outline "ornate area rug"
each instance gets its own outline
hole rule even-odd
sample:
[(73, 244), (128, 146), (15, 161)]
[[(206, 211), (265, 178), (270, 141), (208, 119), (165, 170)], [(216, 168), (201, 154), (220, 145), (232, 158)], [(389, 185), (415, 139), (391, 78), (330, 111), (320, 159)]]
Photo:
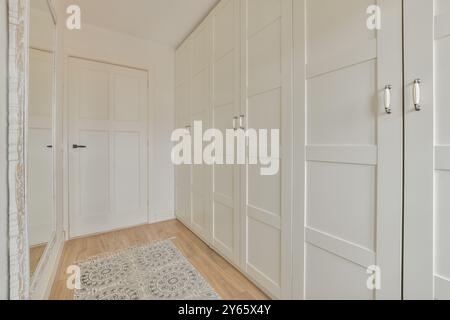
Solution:
[(81, 290), (75, 290), (74, 300), (219, 300), (219, 296), (192, 265), (186, 259), (171, 241), (167, 240), (143, 246), (131, 248), (112, 254), (94, 258), (77, 264), (81, 270)]

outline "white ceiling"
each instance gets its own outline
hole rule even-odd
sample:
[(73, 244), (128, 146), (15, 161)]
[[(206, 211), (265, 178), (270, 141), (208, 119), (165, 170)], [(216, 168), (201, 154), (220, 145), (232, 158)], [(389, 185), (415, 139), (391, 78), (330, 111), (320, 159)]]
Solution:
[(81, 9), (82, 22), (104, 28), (110, 30), (124, 33), (136, 37), (153, 41), (173, 47), (177, 47), (193, 29), (207, 14), (219, 0), (66, 0), (67, 4), (78, 4)]

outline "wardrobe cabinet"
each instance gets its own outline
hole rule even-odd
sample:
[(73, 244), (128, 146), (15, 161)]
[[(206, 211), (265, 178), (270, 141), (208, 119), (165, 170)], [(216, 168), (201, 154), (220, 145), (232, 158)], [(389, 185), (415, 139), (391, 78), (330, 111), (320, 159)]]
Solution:
[[(450, 107), (450, 2), (446, 0), (377, 0), (338, 0), (222, 0), (176, 51), (176, 123), (178, 128), (191, 128), (194, 121), (202, 120), (204, 129), (274, 129), (280, 129), (280, 170), (273, 176), (261, 175), (261, 165), (177, 165), (176, 199), (177, 217), (270, 296), (274, 298), (301, 299), (450, 299)], [(373, 17), (381, 19), (377, 29), (369, 23)]]
[[(235, 151), (234, 165), (183, 165), (176, 168), (176, 189), (177, 217), (214, 249), (243, 272), (273, 298), (290, 297), (291, 273), (290, 251), (291, 207), (290, 203), (292, 124), (291, 76), (292, 72), (292, 0), (224, 0), (219, 3), (178, 49), (176, 55), (176, 128), (190, 128), (192, 134), (195, 121), (203, 121), (203, 130), (214, 128), (219, 130), (225, 135), (227, 129), (281, 129), (282, 151), (279, 161), (282, 169), (275, 176), (262, 176), (258, 165), (238, 165)], [(227, 161), (227, 155), (219, 150), (216, 155)]]

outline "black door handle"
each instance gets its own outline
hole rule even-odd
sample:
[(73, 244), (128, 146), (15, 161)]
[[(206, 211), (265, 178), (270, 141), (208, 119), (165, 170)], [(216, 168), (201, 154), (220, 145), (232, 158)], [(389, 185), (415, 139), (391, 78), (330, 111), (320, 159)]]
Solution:
[(88, 147), (83, 145), (78, 145), (74, 144), (73, 147), (73, 149), (84, 149)]
[(50, 149), (54, 147), (51, 145), (48, 145), (45, 147)]

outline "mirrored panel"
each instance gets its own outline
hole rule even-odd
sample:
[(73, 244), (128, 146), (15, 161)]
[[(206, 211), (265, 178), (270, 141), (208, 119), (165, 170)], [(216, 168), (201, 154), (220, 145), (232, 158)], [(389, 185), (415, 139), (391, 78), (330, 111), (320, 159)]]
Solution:
[(29, 73), (29, 88), (28, 105), (26, 153), (27, 161), (27, 198), (28, 220), (28, 233), (30, 249), (30, 276), (34, 275), (45, 253), (47, 246), (54, 234), (53, 177), (53, 123), (54, 87), (55, 66), (54, 68), (56, 42), (55, 34), (56, 30), (54, 18), (47, 0), (31, 0), (30, 4)]

